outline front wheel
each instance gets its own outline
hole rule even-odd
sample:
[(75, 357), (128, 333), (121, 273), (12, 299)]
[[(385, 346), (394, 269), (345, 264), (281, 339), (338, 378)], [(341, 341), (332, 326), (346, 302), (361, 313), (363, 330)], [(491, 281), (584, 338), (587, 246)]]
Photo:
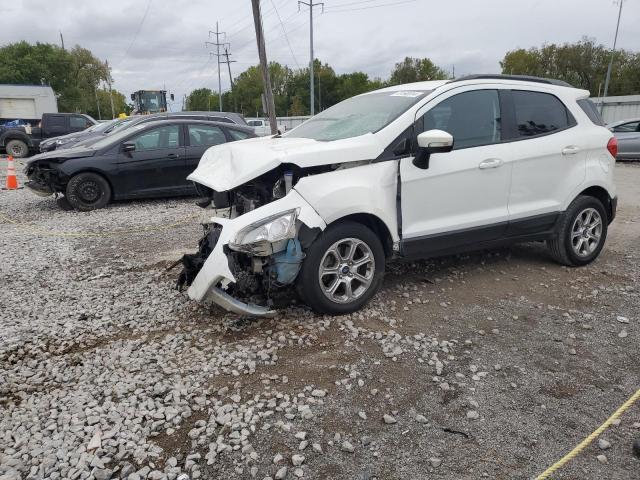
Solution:
[(103, 208), (110, 201), (111, 195), (111, 189), (109, 184), (104, 177), (98, 174), (90, 172), (85, 172), (73, 176), (67, 184), (65, 197), (74, 208), (81, 211), (90, 211), (96, 209)]
[(604, 207), (599, 199), (589, 196), (578, 196), (569, 206), (561, 218), (557, 236), (546, 242), (552, 256), (557, 262), (569, 266), (581, 266), (589, 264), (598, 257), (604, 245), (608, 229), (608, 218)]
[(307, 250), (307, 255), (298, 278), (297, 287), (300, 295), (308, 305), (318, 312), (334, 315), (350, 313), (359, 309), (368, 302), (379, 289), (382, 283), (385, 266), (385, 256), (381, 242), (377, 235), (364, 225), (353, 222), (343, 222), (328, 227), (312, 244)]

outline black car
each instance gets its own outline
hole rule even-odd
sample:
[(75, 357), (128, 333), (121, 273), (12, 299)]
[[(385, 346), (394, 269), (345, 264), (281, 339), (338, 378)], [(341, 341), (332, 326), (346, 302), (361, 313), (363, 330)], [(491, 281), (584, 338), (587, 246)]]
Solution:
[(44, 153), (32, 157), (26, 164), (25, 173), (30, 180), (25, 185), (40, 196), (62, 193), (71, 206), (83, 212), (103, 207), (112, 200), (187, 195), (196, 195), (195, 186), (185, 178), (196, 168), (205, 150), (211, 146), (256, 136), (251, 128), (228, 123), (197, 120), (175, 119), (143, 123), (111, 134), (88, 147), (79, 147)]
[(39, 146), (40, 152), (48, 152), (56, 149), (71, 148), (86, 139), (95, 138), (100, 138), (105, 135), (122, 126), (126, 123), (130, 121), (132, 117), (127, 117), (122, 119), (118, 119), (102, 122), (92, 126), (83, 131), (70, 133), (66, 135), (58, 136), (41, 141)]
[(40, 151), (42, 152), (60, 149), (73, 148), (77, 146), (88, 146), (113, 133), (144, 123), (160, 120), (182, 119), (203, 120), (227, 123), (234, 125), (248, 126), (242, 115), (232, 112), (213, 112), (191, 111), (183, 111), (179, 112), (165, 112), (147, 115), (136, 115), (112, 121), (106, 128), (99, 128), (95, 130), (78, 135), (74, 135), (51, 139), (42, 145)]

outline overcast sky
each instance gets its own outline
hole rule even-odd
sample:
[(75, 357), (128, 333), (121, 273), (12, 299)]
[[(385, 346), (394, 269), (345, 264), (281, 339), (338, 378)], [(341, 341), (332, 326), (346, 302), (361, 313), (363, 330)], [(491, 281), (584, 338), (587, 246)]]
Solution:
[[(574, 42), (587, 35), (608, 46), (613, 42), (618, 4), (612, 0), (445, 0), (324, 0), (324, 14), (319, 6), (314, 9), (315, 56), (341, 73), (359, 70), (386, 79), (394, 64), (406, 56), (427, 57), (449, 72), (455, 64), (455, 75), (499, 72), (499, 62), (506, 51), (520, 47), (539, 46), (546, 42)], [(210, 58), (205, 42), (218, 21), (230, 45), (233, 76), (257, 62), (257, 52), (250, 0), (3, 0), (2, 5), (2, 27), (0, 31), (0, 45), (20, 40), (60, 43), (59, 32), (63, 33), (66, 48), (79, 44), (111, 64), (116, 88), (127, 95), (134, 90), (165, 88), (177, 98), (173, 109), (180, 109), (182, 95), (198, 87), (217, 89), (216, 57)], [(309, 11), (304, 5), (298, 13), (297, 0), (261, 0), (268, 59), (294, 67), (307, 65), (309, 60)], [(618, 40), (618, 47), (640, 50), (640, 0), (625, 0)], [(223, 91), (229, 88), (227, 67), (223, 64)]]

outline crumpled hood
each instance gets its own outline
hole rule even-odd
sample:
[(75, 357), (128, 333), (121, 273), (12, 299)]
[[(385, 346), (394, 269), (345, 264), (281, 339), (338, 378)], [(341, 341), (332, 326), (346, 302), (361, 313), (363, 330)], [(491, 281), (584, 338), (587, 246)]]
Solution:
[(29, 158), (25, 163), (27, 166), (41, 160), (48, 160), (55, 159), (61, 162), (73, 158), (79, 158), (90, 157), (95, 154), (95, 150), (79, 147), (77, 148), (72, 148), (64, 150), (55, 150), (38, 154)]
[(383, 150), (371, 133), (357, 137), (325, 142), (305, 138), (271, 137), (263, 137), (228, 143), (209, 148), (202, 157), (196, 170), (189, 175), (187, 179), (201, 184), (219, 192), (227, 191), (245, 183), (269, 171), (283, 163), (294, 164), (302, 168), (340, 163), (373, 159), (379, 156)]

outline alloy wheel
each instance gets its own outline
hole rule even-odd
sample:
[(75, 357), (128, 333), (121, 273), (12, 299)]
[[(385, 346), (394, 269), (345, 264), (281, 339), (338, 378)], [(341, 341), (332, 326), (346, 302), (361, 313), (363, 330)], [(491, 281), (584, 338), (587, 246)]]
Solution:
[(320, 263), (318, 275), (321, 289), (325, 296), (333, 302), (344, 304), (352, 302), (361, 297), (371, 286), (375, 272), (375, 260), (371, 248), (362, 240), (355, 238), (345, 238), (336, 242), (325, 252)]
[(571, 231), (571, 245), (574, 253), (580, 257), (586, 257), (590, 255), (596, 250), (600, 243), (603, 229), (601, 214), (594, 208), (589, 207), (583, 210), (579, 213), (574, 221)]

